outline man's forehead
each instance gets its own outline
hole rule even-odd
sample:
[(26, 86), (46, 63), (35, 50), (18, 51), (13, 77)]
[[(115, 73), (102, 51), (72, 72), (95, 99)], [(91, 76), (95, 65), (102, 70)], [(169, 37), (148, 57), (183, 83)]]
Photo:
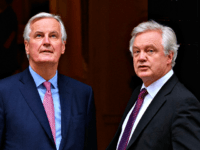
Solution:
[(40, 18), (35, 18), (35, 19), (31, 21), (31, 24), (35, 23), (35, 22), (40, 20), (51, 19), (57, 21), (58, 23), (60, 22), (56, 19), (52, 17), (38, 17)]
[(158, 29), (149, 29), (147, 30), (146, 30), (142, 32), (137, 33), (135, 37), (135, 38), (141, 35), (145, 35), (147, 33), (157, 33), (162, 36), (162, 31)]
[[(37, 18), (31, 21), (30, 26), (31, 29), (35, 27), (37, 28), (43, 25), (46, 25), (44, 26), (48, 27), (48, 25), (52, 25), (52, 27), (56, 27), (58, 25), (60, 29), (61, 27), (59, 21), (54, 18), (50, 17), (44, 17), (42, 18)], [(48, 20), (48, 23), (45, 22)], [(45, 29), (44, 27), (43, 29)]]
[[(155, 48), (155, 45), (153, 44), (147, 44), (142, 46), (146, 47), (144, 48)], [(136, 45), (133, 45), (132, 48), (134, 49), (138, 49), (140, 48)]]
[(147, 43), (161, 42), (162, 44), (162, 32), (161, 32), (158, 30), (147, 30), (147, 31), (139, 33), (136, 35), (134, 40), (133, 45), (137, 42), (138, 43), (144, 44)]

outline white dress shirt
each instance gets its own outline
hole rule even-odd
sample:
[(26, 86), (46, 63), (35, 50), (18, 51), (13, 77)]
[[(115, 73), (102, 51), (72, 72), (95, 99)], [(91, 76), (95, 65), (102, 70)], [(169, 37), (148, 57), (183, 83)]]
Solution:
[[(147, 87), (145, 87), (144, 82), (141, 89), (146, 88), (148, 92), (148, 93), (145, 97), (142, 105), (136, 118), (133, 126), (132, 129), (129, 139), (129, 142), (131, 138), (133, 133), (136, 128), (136, 127), (146, 110), (156, 95), (162, 87), (169, 79), (173, 74), (174, 73), (173, 70), (170, 70), (168, 73), (161, 78), (156, 81)], [(130, 115), (133, 110), (135, 106), (135, 103), (134, 105), (130, 110), (125, 119), (123, 123), (121, 133), (118, 140), (117, 149), (119, 144), (119, 143), (121, 139), (127, 123)]]

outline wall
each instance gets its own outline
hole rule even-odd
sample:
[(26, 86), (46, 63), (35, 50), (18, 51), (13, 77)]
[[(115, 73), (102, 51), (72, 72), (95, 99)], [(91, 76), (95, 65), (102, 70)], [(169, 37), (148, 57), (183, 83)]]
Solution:
[(129, 46), (130, 34), (134, 26), (136, 26), (139, 22), (147, 20), (147, 0), (136, 0), (132, 1), (128, 0), (100, 0), (102, 1), (94, 0), (89, 0), (89, 50), (88, 79), (94, 90), (97, 114), (98, 145), (100, 150), (105, 150), (115, 133), (124, 110), (133, 90), (130, 87), (131, 78), (134, 74), (132, 66), (132, 59), (129, 52)]

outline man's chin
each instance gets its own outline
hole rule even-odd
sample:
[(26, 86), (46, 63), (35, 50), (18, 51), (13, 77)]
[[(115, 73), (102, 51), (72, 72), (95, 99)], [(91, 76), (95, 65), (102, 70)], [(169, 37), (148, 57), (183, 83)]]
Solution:
[(42, 64), (57, 64), (58, 62), (52, 60), (47, 59), (43, 60), (40, 60), (34, 63), (39, 64), (41, 65)]
[(55, 60), (52, 58), (48, 57), (45, 57), (38, 59), (38, 62), (45, 63), (45, 62), (48, 63), (55, 63)]
[(149, 72), (140, 72), (136, 74), (138, 75), (137, 76), (142, 79), (144, 78), (148, 78), (152, 76), (151, 75)]

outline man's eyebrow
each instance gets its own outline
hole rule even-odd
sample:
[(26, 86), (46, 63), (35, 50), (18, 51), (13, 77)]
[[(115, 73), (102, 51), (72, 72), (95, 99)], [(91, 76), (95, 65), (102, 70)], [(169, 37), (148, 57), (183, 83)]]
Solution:
[(44, 33), (41, 31), (37, 31), (33, 34)]
[[(147, 45), (143, 48), (157, 48), (152, 44), (148, 44), (150, 45)], [(140, 48), (136, 46), (132, 46), (132, 49), (140, 49)]]
[[(43, 31), (36, 31), (35, 34), (39, 33), (43, 33)], [(56, 31), (52, 31), (49, 33), (57, 33), (58, 35), (58, 32)]]
[(57, 31), (53, 31), (49, 33), (52, 33), (50, 34), (54, 33), (58, 34), (58, 32)]
[(132, 46), (132, 49), (140, 49), (136, 46)]
[(152, 44), (148, 44), (150, 45), (146, 45), (145, 48), (151, 48), (158, 49)]
[(148, 44), (150, 45), (146, 45), (146, 47), (156, 47), (152, 44)]

